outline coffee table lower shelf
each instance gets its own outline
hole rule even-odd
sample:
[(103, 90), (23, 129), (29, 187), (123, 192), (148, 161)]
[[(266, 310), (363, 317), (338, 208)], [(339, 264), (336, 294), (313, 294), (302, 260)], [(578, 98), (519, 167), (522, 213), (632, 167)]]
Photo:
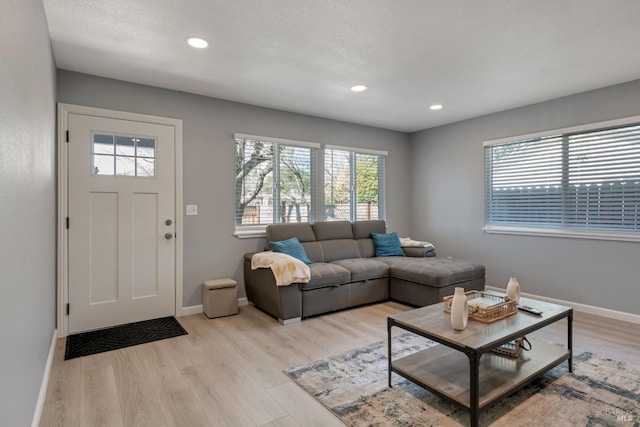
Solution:
[[(514, 392), (562, 362), (570, 359), (570, 350), (541, 340), (532, 339), (532, 350), (521, 353), (519, 358), (515, 359), (489, 352), (482, 355), (479, 367), (479, 410), (501, 398)], [(438, 345), (396, 360), (391, 360), (391, 371), (396, 373), (421, 386), (466, 408), (470, 409), (470, 365), (468, 356), (460, 351), (438, 344)]]

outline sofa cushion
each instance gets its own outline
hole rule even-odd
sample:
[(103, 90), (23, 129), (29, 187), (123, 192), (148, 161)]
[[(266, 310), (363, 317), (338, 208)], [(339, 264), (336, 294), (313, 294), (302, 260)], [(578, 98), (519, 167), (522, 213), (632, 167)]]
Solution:
[(382, 234), (386, 233), (386, 225), (384, 220), (367, 220), (363, 221), (357, 221), (352, 224), (354, 238), (357, 239), (370, 238), (372, 233), (377, 233)]
[(485, 273), (485, 267), (479, 264), (464, 260), (448, 258), (416, 258), (407, 257), (400, 259), (397, 258), (390, 263), (388, 262), (389, 258), (381, 260), (390, 264), (390, 276), (396, 278), (408, 281), (437, 287), (441, 287), (457, 283), (483, 278)]
[(336, 264), (326, 263), (316, 263), (309, 265), (311, 276), (309, 283), (300, 284), (300, 289), (304, 291), (321, 288), (329, 286), (336, 286), (348, 283), (350, 282), (350, 272), (346, 269)]
[(325, 240), (319, 242), (322, 247), (322, 250), (325, 262), (329, 262), (341, 259), (356, 258), (361, 258), (357, 242), (352, 239), (338, 239), (336, 240)]
[(347, 269), (350, 273), (352, 282), (374, 279), (388, 277), (389, 271), (389, 265), (376, 259), (366, 258), (353, 258), (349, 259), (345, 259), (333, 261), (332, 264), (336, 264)]
[(370, 233), (373, 240), (375, 251), (377, 257), (396, 256), (406, 256), (400, 245), (400, 241), (397, 233), (393, 232), (393, 233), (384, 234), (376, 233)]
[(391, 267), (392, 267), (397, 264), (398, 264), (407, 259), (406, 257), (391, 256), (389, 257), (376, 257), (376, 260), (383, 262)]
[(305, 242), (301, 243), (306, 253), (308, 258), (314, 262), (325, 262), (323, 249), (322, 248), (321, 242), (313, 241), (315, 242)]
[(311, 223), (287, 223), (285, 224), (272, 224), (268, 225), (266, 230), (267, 234), (267, 241), (280, 241), (295, 237), (301, 242), (307, 242), (316, 240)]
[(305, 251), (303, 247), (299, 241), (295, 236), (291, 238), (286, 240), (280, 241), (270, 241), (269, 245), (273, 251), (289, 255), (307, 264), (312, 264), (312, 262), (307, 256)]
[(375, 257), (375, 248), (373, 243), (373, 239), (369, 238), (365, 238), (357, 239), (356, 241), (360, 252), (360, 256), (364, 258), (370, 258)]
[(315, 234), (316, 240), (320, 240), (349, 239), (353, 239), (352, 224), (348, 221), (321, 221), (313, 224), (313, 229)]

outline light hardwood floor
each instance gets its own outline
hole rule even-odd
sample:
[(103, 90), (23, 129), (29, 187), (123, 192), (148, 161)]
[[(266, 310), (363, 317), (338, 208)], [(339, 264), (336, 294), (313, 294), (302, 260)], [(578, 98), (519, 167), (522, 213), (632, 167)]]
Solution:
[[(189, 335), (92, 356), (64, 361), (65, 339), (58, 339), (40, 426), (261, 426), (268, 427), (313, 426), (339, 426), (344, 425), (326, 409), (287, 377), (282, 370), (386, 339), (386, 316), (410, 309), (402, 304), (387, 302), (317, 317), (289, 326), (281, 326), (277, 321), (252, 306), (243, 306), (237, 316), (209, 320), (202, 314), (178, 318)], [(636, 325), (576, 312), (574, 320), (574, 345), (577, 351), (589, 351), (629, 363), (640, 365), (640, 328)], [(558, 343), (566, 343), (566, 324), (562, 323), (540, 330), (536, 335)]]

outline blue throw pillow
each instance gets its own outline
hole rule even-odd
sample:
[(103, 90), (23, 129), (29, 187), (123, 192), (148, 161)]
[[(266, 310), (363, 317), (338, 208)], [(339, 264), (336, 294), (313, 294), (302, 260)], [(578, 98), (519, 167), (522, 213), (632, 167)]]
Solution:
[(269, 245), (274, 252), (278, 252), (286, 254), (291, 256), (307, 264), (311, 264), (313, 263), (307, 256), (304, 248), (296, 237), (291, 238), (286, 240), (280, 241), (270, 241)]
[(376, 257), (393, 256), (405, 256), (405, 254), (401, 247), (400, 241), (397, 233), (393, 232), (388, 234), (375, 233), (371, 233), (374, 245)]

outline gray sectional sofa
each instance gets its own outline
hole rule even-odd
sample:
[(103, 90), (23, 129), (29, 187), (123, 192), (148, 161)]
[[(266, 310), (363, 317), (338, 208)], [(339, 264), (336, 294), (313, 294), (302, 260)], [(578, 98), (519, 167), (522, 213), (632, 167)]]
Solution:
[(423, 306), (441, 302), (443, 297), (454, 293), (454, 287), (462, 287), (466, 290), (483, 290), (485, 283), (485, 267), (479, 264), (459, 259), (432, 257), (424, 257), (425, 251), (420, 248), (402, 248), (407, 256), (377, 257), (371, 233), (386, 234), (386, 226), (383, 220), (353, 222), (343, 221), (330, 221), (311, 223), (274, 224), (267, 227), (267, 241), (280, 241), (296, 237), (301, 243), (308, 257), (313, 263), (309, 265), (311, 274), (309, 283), (292, 284), (287, 286), (276, 286), (272, 271), (267, 268), (251, 269), (251, 254), (246, 254), (244, 260), (244, 280), (247, 297), (250, 303), (275, 317), (283, 324), (295, 322), (307, 317), (360, 305), (384, 301), (390, 299), (413, 306)]

